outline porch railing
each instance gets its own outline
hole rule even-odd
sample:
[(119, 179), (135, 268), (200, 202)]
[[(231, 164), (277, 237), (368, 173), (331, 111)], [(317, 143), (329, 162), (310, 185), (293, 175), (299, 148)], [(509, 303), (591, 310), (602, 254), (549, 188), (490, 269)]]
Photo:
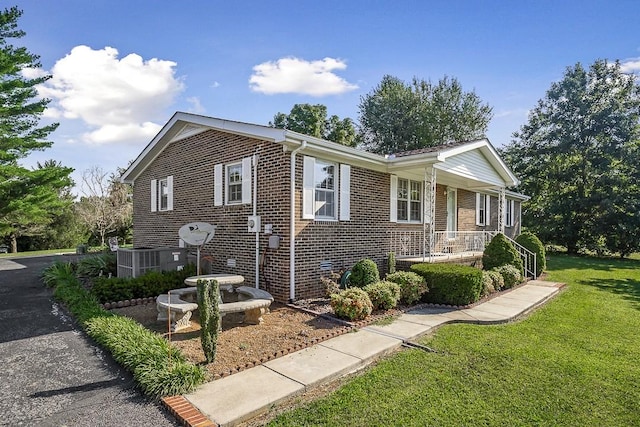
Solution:
[[(445, 256), (470, 254), (471, 253), (481, 253), (492, 238), (496, 235), (498, 231), (457, 231), (453, 232), (447, 231), (434, 232), (434, 241), (432, 246), (428, 243), (429, 235), (418, 229), (399, 229), (390, 231), (390, 246), (389, 250), (394, 252), (397, 258), (421, 258), (425, 261), (429, 261), (433, 258)], [(536, 265), (536, 254), (530, 251), (507, 236), (518, 252), (523, 262), (524, 272), (527, 277), (537, 278)]]

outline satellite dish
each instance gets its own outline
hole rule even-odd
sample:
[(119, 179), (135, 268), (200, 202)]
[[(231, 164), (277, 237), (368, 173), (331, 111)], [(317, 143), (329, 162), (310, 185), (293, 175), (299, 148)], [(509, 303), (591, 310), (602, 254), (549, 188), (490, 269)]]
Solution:
[(197, 246), (202, 246), (210, 241), (214, 237), (216, 226), (203, 222), (194, 222), (183, 225), (178, 232), (180, 238), (187, 244)]

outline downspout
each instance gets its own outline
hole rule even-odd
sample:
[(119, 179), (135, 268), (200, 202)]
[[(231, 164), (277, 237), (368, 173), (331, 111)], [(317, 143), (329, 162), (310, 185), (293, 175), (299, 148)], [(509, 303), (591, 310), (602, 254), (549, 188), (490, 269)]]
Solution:
[(303, 140), (300, 146), (291, 152), (290, 163), (290, 225), (289, 229), (290, 251), (290, 302), (295, 301), (295, 177), (296, 153), (304, 149), (307, 145), (307, 141)]
[[(257, 162), (259, 157), (256, 153), (252, 156), (253, 170), (253, 214), (254, 218), (257, 214), (257, 183), (258, 179), (257, 170)], [(258, 227), (255, 234), (255, 288), (259, 288), (260, 271), (259, 266), (259, 247), (260, 227)], [(258, 152), (259, 148), (255, 151)]]

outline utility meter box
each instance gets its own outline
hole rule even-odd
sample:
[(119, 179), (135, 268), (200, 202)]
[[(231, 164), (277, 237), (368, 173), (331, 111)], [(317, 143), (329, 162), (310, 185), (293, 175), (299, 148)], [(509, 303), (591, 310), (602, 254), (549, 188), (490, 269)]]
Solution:
[(247, 226), (247, 231), (250, 232), (259, 232), (261, 228), (260, 220), (260, 216), (256, 215), (252, 215), (248, 217)]

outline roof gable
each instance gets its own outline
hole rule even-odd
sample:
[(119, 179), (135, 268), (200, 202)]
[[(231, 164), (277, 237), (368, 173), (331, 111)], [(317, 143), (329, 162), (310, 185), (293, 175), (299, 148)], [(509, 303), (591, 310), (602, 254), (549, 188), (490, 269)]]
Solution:
[(211, 129), (226, 132), (281, 144), (290, 149), (304, 147), (303, 151), (312, 155), (324, 156), (347, 163), (383, 172), (394, 173), (412, 168), (418, 170), (430, 165), (449, 174), (495, 186), (515, 187), (519, 182), (513, 173), (503, 161), (493, 146), (485, 139), (468, 142), (462, 142), (410, 151), (384, 157), (379, 155), (284, 129), (221, 119), (181, 112), (177, 112), (143, 150), (121, 177), (123, 182), (132, 183), (157, 157), (168, 145), (175, 142)]

